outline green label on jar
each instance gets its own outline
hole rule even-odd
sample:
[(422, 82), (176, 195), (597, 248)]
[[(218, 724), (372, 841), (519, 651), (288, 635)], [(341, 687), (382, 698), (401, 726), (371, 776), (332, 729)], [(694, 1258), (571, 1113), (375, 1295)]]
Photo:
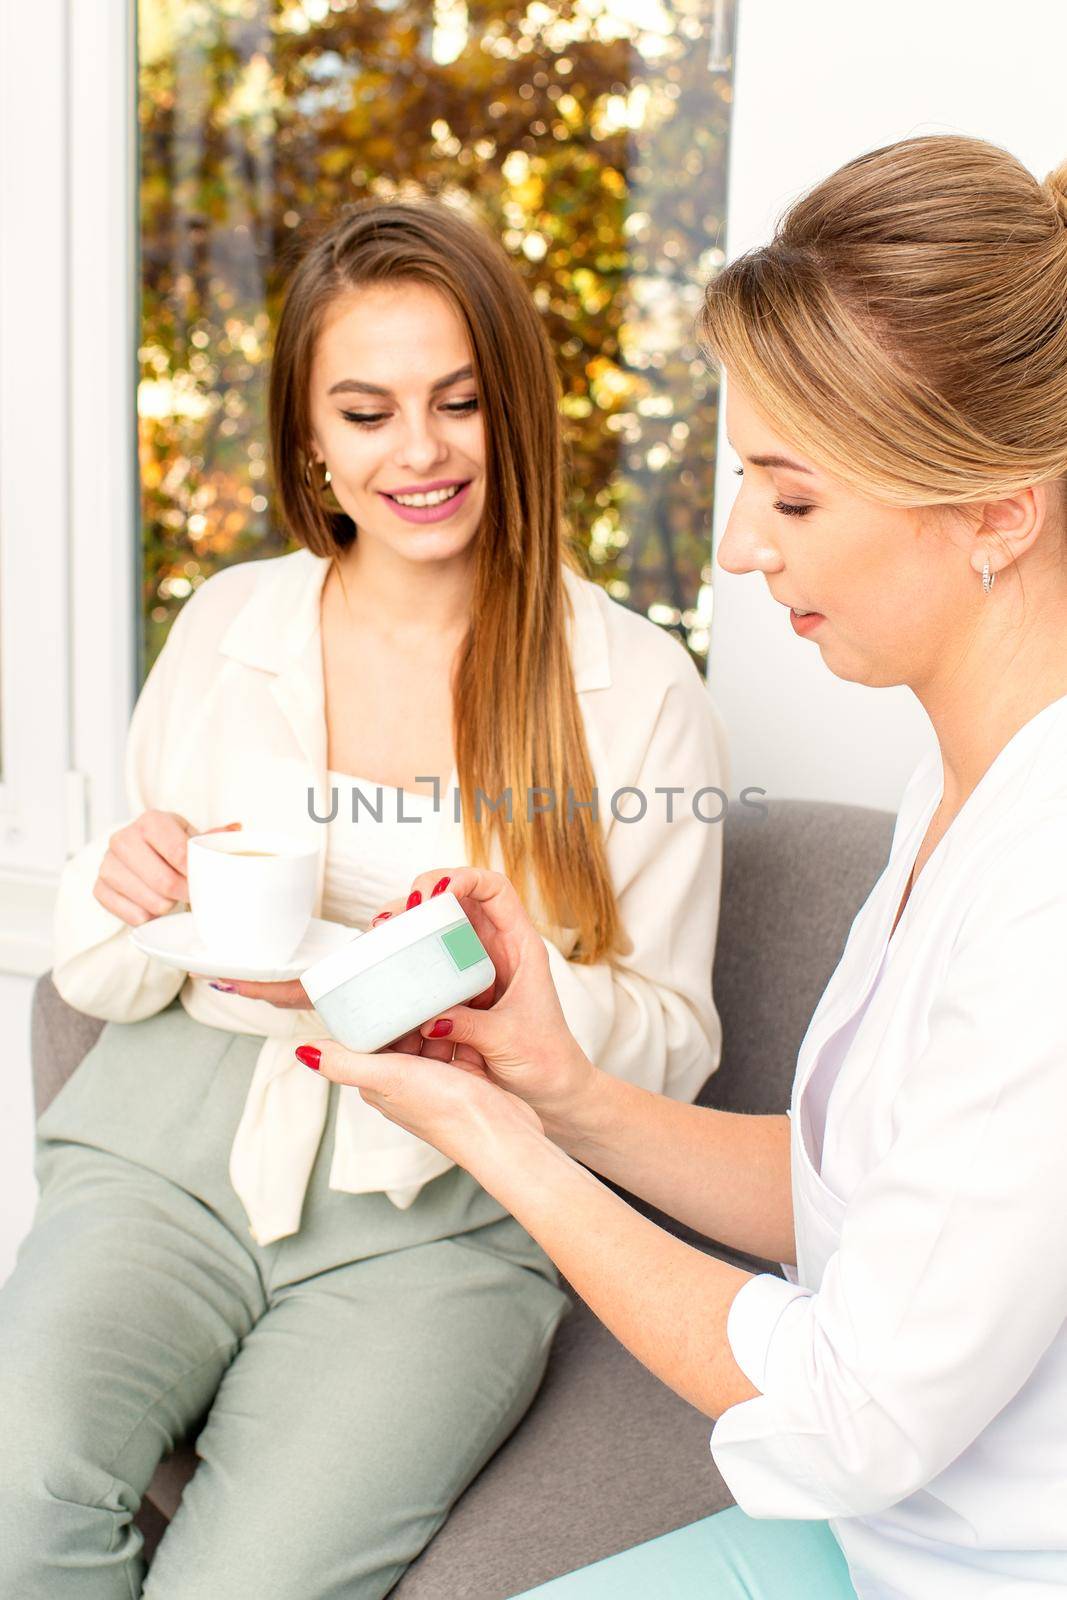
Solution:
[(467, 922), (445, 932), (441, 936), (445, 948), (458, 970), (462, 971), (467, 969), (486, 958), (486, 953), (472, 926)]

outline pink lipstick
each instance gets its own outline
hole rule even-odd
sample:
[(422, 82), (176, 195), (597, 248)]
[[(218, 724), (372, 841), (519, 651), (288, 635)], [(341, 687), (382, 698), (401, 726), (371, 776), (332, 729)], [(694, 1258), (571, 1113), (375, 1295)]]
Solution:
[[(381, 497), (402, 519), (410, 523), (421, 524), (438, 523), (448, 519), (466, 502), (471, 488), (471, 481), (455, 480), (438, 480), (427, 484), (406, 486), (390, 492), (380, 491)], [(448, 496), (431, 504), (404, 504), (396, 497), (414, 498), (432, 495), (437, 496), (444, 493)]]

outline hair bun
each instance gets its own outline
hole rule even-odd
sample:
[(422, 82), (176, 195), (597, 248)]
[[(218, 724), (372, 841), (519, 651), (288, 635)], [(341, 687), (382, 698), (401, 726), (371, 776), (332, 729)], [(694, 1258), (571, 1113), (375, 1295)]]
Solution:
[(1051, 202), (1057, 211), (1062, 225), (1067, 228), (1067, 160), (1047, 175), (1044, 181), (1043, 187)]
[(1011, 496), (1024, 487), (1067, 477), (1067, 344), (1064, 337), (1064, 298), (1067, 291), (1067, 161), (1043, 181), (999, 147), (954, 134), (907, 139), (850, 161), (791, 206), (770, 243), (732, 261), (710, 280), (698, 326), (700, 345), (718, 359), (784, 438), (841, 481), (881, 504), (903, 506), (959, 505)]

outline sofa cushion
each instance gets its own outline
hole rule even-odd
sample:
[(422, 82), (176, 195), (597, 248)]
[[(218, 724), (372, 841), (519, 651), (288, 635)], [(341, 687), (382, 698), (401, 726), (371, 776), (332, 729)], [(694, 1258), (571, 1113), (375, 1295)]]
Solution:
[(697, 1099), (723, 1110), (759, 1113), (781, 1112), (788, 1108), (799, 1047), (820, 998), (838, 962), (853, 920), (888, 860), (894, 822), (891, 813), (820, 802), (780, 800), (769, 802), (768, 814), (732, 805), (726, 826), (721, 911), (712, 984), (725, 1035), (722, 1062)]

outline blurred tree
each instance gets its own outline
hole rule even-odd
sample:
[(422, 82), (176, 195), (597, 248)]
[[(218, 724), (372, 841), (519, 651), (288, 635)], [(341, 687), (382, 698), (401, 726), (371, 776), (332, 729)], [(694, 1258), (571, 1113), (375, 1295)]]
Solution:
[[(139, 0), (141, 170), (142, 332), (139, 401), (144, 553), (145, 671), (152, 664), (176, 610), (197, 584), (219, 567), (289, 547), (273, 515), (267, 474), (265, 401), (271, 326), (303, 226), (360, 197), (423, 192), (469, 206), (500, 235), (528, 284), (558, 356), (570, 458), (568, 513), (595, 576), (613, 595), (679, 633), (699, 660), (706, 651), (710, 601), (710, 521), (716, 428), (716, 388), (691, 339), (705, 278), (721, 263), (730, 82), (727, 60), (708, 60), (725, 35), (717, 0), (365, 0)], [(726, 0), (726, 38), (732, 37), (732, 0)]]

